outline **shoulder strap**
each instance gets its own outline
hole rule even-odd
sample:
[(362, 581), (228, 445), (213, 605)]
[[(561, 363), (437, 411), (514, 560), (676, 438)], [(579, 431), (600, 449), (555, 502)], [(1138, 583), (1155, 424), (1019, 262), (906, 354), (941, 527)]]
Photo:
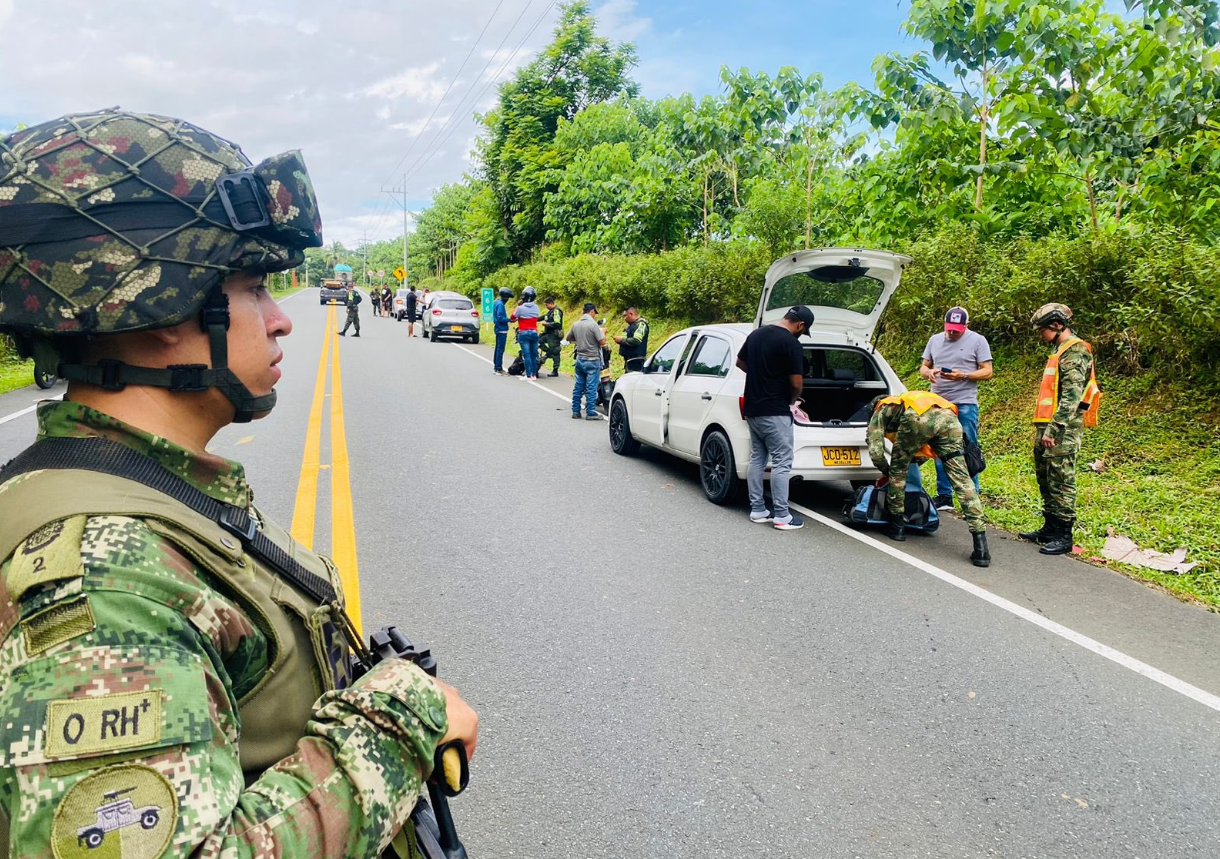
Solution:
[(103, 438), (57, 438), (39, 440), (0, 470), (0, 486), (20, 475), (36, 471), (77, 470), (97, 472), (137, 483), (174, 500), (237, 537), (248, 553), (294, 584), (320, 603), (329, 604), (336, 602), (338, 597), (332, 584), (300, 564), (283, 548), (263, 534), (256, 522), (245, 509), (216, 500), (166, 469), (153, 460), (122, 444)]

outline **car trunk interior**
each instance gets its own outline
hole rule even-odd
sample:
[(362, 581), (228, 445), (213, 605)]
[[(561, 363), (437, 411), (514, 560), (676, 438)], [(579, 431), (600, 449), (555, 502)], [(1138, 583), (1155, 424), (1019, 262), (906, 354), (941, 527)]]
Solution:
[(888, 394), (888, 385), (872, 356), (863, 349), (827, 347), (804, 347), (805, 367), (803, 383), (803, 409), (810, 419), (809, 425), (866, 425), (869, 419), (868, 406), (875, 396)]

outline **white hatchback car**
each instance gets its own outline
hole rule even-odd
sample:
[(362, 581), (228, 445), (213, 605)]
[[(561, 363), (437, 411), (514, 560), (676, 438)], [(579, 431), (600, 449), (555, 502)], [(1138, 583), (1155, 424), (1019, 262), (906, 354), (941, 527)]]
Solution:
[(609, 436), (612, 449), (622, 455), (634, 454), (642, 443), (699, 464), (702, 488), (709, 500), (723, 505), (740, 493), (751, 450), (749, 431), (743, 415), (745, 373), (736, 366), (736, 357), (748, 334), (757, 327), (778, 321), (791, 306), (804, 304), (815, 314), (813, 330), (800, 338), (805, 356), (803, 408), (811, 420), (795, 425), (793, 479), (868, 482), (879, 476), (868, 455), (866, 437), (869, 403), (875, 396), (905, 391), (904, 385), (871, 343), (879, 317), (897, 288), (909, 257), (883, 251), (834, 248), (794, 252), (775, 262), (768, 271), (754, 323), (697, 326), (680, 331), (662, 343), (639, 372), (627, 373), (616, 381), (609, 408)]

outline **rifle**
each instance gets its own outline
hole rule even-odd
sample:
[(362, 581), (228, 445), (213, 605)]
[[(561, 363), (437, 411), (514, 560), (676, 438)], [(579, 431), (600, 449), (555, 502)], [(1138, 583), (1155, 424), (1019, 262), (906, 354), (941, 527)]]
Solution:
[[(406, 857), (412, 855), (410, 848), (413, 844), (425, 859), (468, 859), (467, 851), (457, 835), (448, 800), (464, 791), (469, 781), (469, 765), (464, 746), (460, 740), (453, 740), (436, 749), (432, 776), (427, 783), (429, 800), (419, 799), (409, 818), (414, 837), (404, 831), (399, 833), (386, 851), (385, 857)], [(396, 626), (382, 627), (370, 636), (368, 652), (352, 655), (352, 677), (356, 679), (368, 672), (373, 666), (387, 659), (399, 658), (411, 660), (430, 676), (437, 677), (437, 661), (428, 649), (418, 649)]]

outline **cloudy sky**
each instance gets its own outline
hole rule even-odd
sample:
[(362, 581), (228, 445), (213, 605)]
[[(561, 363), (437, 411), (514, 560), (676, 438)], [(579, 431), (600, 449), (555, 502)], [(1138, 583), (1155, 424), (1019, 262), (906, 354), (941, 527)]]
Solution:
[[(472, 114), (493, 104), (496, 82), (508, 77), (550, 39), (559, 4), (550, 0), (113, 0), (0, 0), (0, 133), (70, 112), (110, 106), (182, 117), (240, 144), (253, 161), (294, 147), (303, 150), (320, 198), (327, 239), (351, 244), (401, 235), (402, 210), (380, 189), (401, 184), (407, 173), (408, 209), (422, 209), (436, 187), (463, 175), (477, 129)], [(775, 72), (782, 64), (823, 73), (831, 86), (853, 79), (871, 81), (869, 66), (876, 53), (917, 48), (898, 31), (907, 4), (893, 0), (593, 0), (603, 35), (636, 42), (641, 61), (634, 74), (645, 96), (717, 92), (721, 65)]]

